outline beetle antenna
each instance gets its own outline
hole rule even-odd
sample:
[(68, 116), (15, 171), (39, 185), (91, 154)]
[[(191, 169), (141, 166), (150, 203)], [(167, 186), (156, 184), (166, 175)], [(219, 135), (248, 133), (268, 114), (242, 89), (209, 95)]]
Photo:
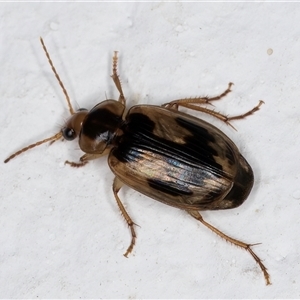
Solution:
[(20, 150), (16, 152), (10, 156), (6, 159), (5, 158), (4, 163), (6, 163), (8, 162), (15, 157), (26, 151), (42, 144), (50, 141), (54, 142), (62, 137), (62, 133), (60, 132), (53, 136), (37, 142), (28, 146), (27, 146)]
[(60, 78), (54, 66), (47, 49), (42, 38), (40, 36), (40, 41), (42, 45), (44, 51), (47, 57), (49, 63), (59, 83), (59, 84), (61, 87), (66, 98), (68, 104), (69, 110), (72, 116), (75, 113), (73, 108), (71, 104), (69, 96), (65, 88), (63, 83)]

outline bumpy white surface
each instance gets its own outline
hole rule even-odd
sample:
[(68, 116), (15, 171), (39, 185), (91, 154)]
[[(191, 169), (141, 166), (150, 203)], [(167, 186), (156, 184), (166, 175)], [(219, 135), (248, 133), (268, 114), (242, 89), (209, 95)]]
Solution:
[(120, 214), (111, 191), (113, 176), (104, 159), (95, 161), (78, 170), (63, 165), (66, 159), (76, 160), (82, 155), (77, 143), (57, 142), (51, 146), (45, 145), (25, 153), (7, 164), (1, 163), (0, 208), (0, 297), (58, 298), (62, 297), (171, 298), (296, 298), (300, 298), (299, 217), (300, 206), (299, 161), (300, 103), (299, 99), (300, 65), (300, 3), (10, 3), (2, 3), (0, 12), (1, 62), (0, 90), (1, 100), (0, 121), (1, 161), (19, 148), (57, 132), (68, 115), (64, 97), (49, 66), (38, 39), (43, 37), (58, 71), (72, 99), (81, 107), (89, 108), (106, 98), (117, 98), (117, 92), (110, 77), (112, 52), (118, 49), (120, 58), (119, 71), (129, 106), (137, 104), (161, 104), (173, 99), (198, 95), (215, 95), (221, 93), (230, 81), (234, 82), (233, 92), (216, 106), (217, 110), (233, 115), (247, 110), (263, 99), (265, 103), (259, 112), (243, 121), (234, 122), (237, 132), (218, 121), (208, 117), (204, 117), (223, 130), (234, 140), (253, 168), (256, 176), (255, 186), (248, 200), (240, 207), (234, 210), (203, 213), (204, 218), (231, 236), (253, 243), (262, 243), (254, 248), (269, 270), (273, 285), (266, 287), (262, 273), (248, 253), (223, 241), (184, 212), (159, 203), (126, 188), (121, 193), (121, 197), (134, 221), (141, 226), (137, 228), (137, 245), (128, 260), (122, 256), (130, 241), (129, 231)]

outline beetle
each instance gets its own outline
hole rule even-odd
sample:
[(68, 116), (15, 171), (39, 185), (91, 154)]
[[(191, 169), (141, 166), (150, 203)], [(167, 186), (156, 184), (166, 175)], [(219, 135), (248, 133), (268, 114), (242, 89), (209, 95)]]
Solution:
[(54, 142), (60, 139), (71, 140), (78, 138), (79, 146), (84, 153), (79, 162), (64, 162), (74, 167), (82, 167), (90, 160), (107, 155), (109, 167), (115, 175), (112, 188), (117, 204), (131, 231), (131, 242), (123, 256), (127, 257), (134, 247), (136, 240), (135, 225), (122, 203), (118, 195), (121, 188), (125, 185), (151, 198), (168, 205), (182, 209), (222, 238), (231, 243), (248, 251), (261, 268), (267, 285), (271, 283), (269, 273), (261, 260), (252, 249), (255, 244), (244, 243), (225, 234), (204, 220), (199, 211), (210, 210), (231, 209), (239, 206), (246, 200), (252, 188), (254, 181), (253, 171), (232, 140), (216, 127), (209, 123), (179, 110), (180, 107), (202, 112), (213, 116), (231, 126), (230, 121), (241, 119), (251, 115), (259, 109), (264, 101), (259, 101), (258, 105), (246, 113), (232, 117), (228, 117), (213, 110), (200, 106), (219, 100), (231, 92), (232, 82), (223, 93), (214, 97), (199, 97), (173, 100), (161, 106), (147, 105), (137, 105), (132, 107), (125, 113), (126, 102), (117, 70), (118, 58), (117, 51), (114, 51), (112, 79), (119, 93), (118, 100), (108, 99), (94, 106), (90, 111), (86, 109), (79, 109), (76, 113), (72, 107), (69, 96), (55, 68), (42, 38), (39, 38), (50, 65), (65, 95), (71, 116), (61, 131), (50, 137), (30, 145), (14, 153), (4, 161), (6, 163), (23, 152), (47, 142)]

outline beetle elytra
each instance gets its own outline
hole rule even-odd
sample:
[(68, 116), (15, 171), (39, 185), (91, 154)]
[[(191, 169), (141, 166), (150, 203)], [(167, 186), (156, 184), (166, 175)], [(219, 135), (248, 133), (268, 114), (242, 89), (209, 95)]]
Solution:
[(65, 162), (74, 167), (82, 167), (90, 160), (95, 159), (101, 156), (108, 155), (108, 163), (115, 176), (112, 188), (117, 204), (131, 231), (131, 242), (125, 254), (126, 258), (132, 250), (136, 241), (135, 224), (124, 207), (118, 194), (124, 184), (143, 194), (168, 205), (182, 209), (215, 233), (227, 241), (249, 252), (254, 259), (259, 265), (264, 275), (266, 284), (270, 284), (270, 277), (266, 267), (252, 249), (255, 244), (244, 243), (225, 234), (205, 221), (199, 212), (203, 210), (214, 210), (235, 208), (243, 203), (247, 198), (252, 188), (254, 180), (253, 171), (234, 143), (219, 129), (207, 122), (178, 110), (182, 107), (212, 115), (229, 125), (231, 121), (245, 118), (258, 110), (263, 101), (246, 113), (232, 117), (228, 117), (222, 114), (201, 106), (219, 100), (231, 92), (232, 82), (221, 95), (214, 97), (200, 97), (174, 100), (161, 106), (143, 105), (135, 105), (125, 112), (126, 102), (117, 71), (118, 56), (116, 51), (113, 57), (113, 70), (112, 79), (119, 93), (119, 100), (108, 99), (94, 106), (91, 110), (79, 109), (76, 113), (72, 106), (67, 92), (52, 62), (42, 38), (42, 45), (52, 69), (65, 95), (71, 116), (61, 131), (50, 137), (30, 145), (16, 152), (6, 159), (5, 164), (16, 156), (30, 149), (47, 142), (53, 142), (60, 139), (73, 140), (77, 138), (81, 149), (85, 154), (80, 158), (80, 162)]

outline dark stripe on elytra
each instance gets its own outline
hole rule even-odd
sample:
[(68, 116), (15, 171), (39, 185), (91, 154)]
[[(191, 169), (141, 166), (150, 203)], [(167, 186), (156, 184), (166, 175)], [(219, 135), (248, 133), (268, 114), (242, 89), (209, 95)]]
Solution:
[(216, 150), (209, 145), (215, 143), (215, 138), (204, 128), (187, 120), (180, 117), (176, 117), (176, 122), (182, 127), (188, 130), (192, 134), (184, 138), (186, 143), (185, 147), (190, 155), (198, 159), (202, 163), (206, 163), (210, 166), (217, 169), (222, 170), (222, 166), (216, 162), (213, 156), (217, 156), (218, 154)]
[[(177, 143), (154, 135), (155, 123), (146, 115), (139, 113), (133, 113), (128, 115), (121, 128), (124, 133), (116, 142), (117, 146), (112, 150), (112, 154), (121, 162), (130, 164), (130, 162), (143, 163), (143, 151), (147, 151), (160, 156), (166, 161), (166, 173), (171, 172), (173, 167), (177, 165), (183, 176), (183, 181), (179, 180), (176, 184), (171, 182), (163, 181), (156, 178), (148, 178), (148, 184), (152, 188), (174, 196), (185, 195), (190, 195), (194, 193), (185, 186), (184, 181), (186, 181), (193, 185), (203, 186), (203, 180), (211, 176), (224, 177), (222, 166), (216, 162), (213, 156), (219, 154), (209, 145), (215, 142), (214, 137), (204, 128), (185, 119), (179, 117), (175, 119), (179, 126), (186, 129), (190, 134), (184, 137), (185, 144)], [(174, 160), (174, 164), (170, 166), (168, 171), (168, 158)], [(184, 175), (186, 171), (189, 175)]]
[[(114, 150), (114, 154), (121, 162), (130, 162), (130, 157), (127, 157), (127, 153), (132, 153), (131, 149), (141, 149), (148, 150), (161, 155), (171, 157), (194, 167), (205, 167), (214, 169), (219, 176), (222, 176), (222, 166), (216, 162), (213, 156), (217, 154), (216, 150), (212, 148), (209, 144), (215, 141), (213, 136), (209, 134), (207, 130), (193, 123), (181, 118), (176, 118), (176, 122), (182, 127), (186, 129), (190, 132), (190, 136), (184, 137), (185, 144), (180, 144), (154, 135), (155, 123), (150, 118), (143, 114), (138, 113), (128, 114), (127, 121), (123, 127), (124, 134), (118, 142), (118, 147)], [(138, 156), (138, 152), (135, 153)]]
[(234, 157), (233, 153), (230, 148), (227, 148), (225, 151), (225, 155), (227, 159), (228, 164), (232, 165), (230, 166), (234, 165), (235, 161), (235, 157)]
[(96, 108), (95, 110), (91, 110), (87, 116), (84, 120), (84, 124), (82, 125), (82, 129), (81, 134), (83, 134), (91, 139), (95, 139), (96, 138), (101, 134), (108, 131), (109, 133), (113, 134), (118, 127), (119, 127), (122, 120), (121, 118), (110, 111), (106, 109), (100, 108), (102, 109)]

